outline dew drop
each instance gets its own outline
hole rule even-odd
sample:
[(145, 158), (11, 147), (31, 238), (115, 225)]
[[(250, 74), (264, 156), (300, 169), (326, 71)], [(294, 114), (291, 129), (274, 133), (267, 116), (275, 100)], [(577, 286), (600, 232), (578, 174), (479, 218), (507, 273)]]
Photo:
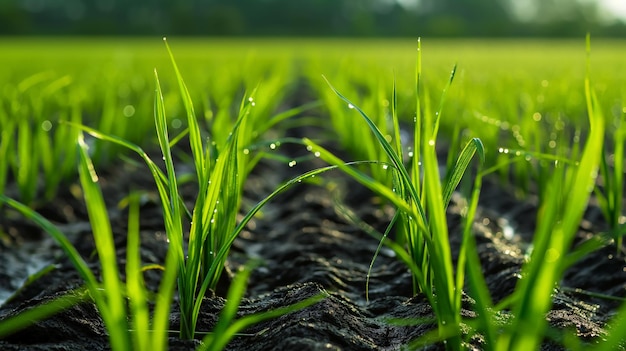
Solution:
[(269, 149), (275, 150), (276, 148), (276, 144), (275, 143), (271, 143), (269, 147), (271, 148)]
[(288, 163), (289, 167), (294, 167), (296, 165), (296, 161), (294, 160), (293, 160)]
[(314, 154), (315, 157), (320, 157), (320, 155), (321, 155), (319, 151), (316, 151)]
[(428, 142), (429, 146), (434, 146), (435, 145), (435, 141), (433, 140), (429, 140)]
[(244, 150), (243, 148), (243, 152), (246, 156), (247, 155), (250, 153), (250, 150), (246, 148)]
[(388, 166), (389, 165), (385, 164), (381, 167), (385, 170), (389, 169), (388, 168)]
[(44, 120), (41, 124), (41, 128), (46, 132), (51, 130), (52, 129), (52, 125), (51, 121), (47, 120)]
[(135, 113), (135, 107), (132, 105), (126, 105), (123, 109), (123, 115), (126, 117), (132, 117)]
[(307, 151), (312, 151), (312, 149), (313, 149), (311, 145), (309, 145), (306, 147)]
[(411, 151), (408, 152), (408, 157), (413, 157), (414, 155), (415, 154)]
[(354, 107), (354, 105), (350, 104), (348, 104), (348, 108), (353, 109)]

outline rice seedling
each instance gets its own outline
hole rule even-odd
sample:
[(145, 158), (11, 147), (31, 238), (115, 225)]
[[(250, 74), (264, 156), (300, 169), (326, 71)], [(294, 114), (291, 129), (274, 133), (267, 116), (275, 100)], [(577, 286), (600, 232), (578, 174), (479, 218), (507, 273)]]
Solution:
[[(108, 333), (111, 349), (116, 351), (133, 350), (166, 350), (168, 345), (169, 314), (176, 282), (178, 258), (175, 246), (169, 247), (163, 271), (163, 277), (158, 291), (154, 294), (145, 287), (143, 276), (144, 269), (139, 254), (139, 206), (138, 196), (131, 196), (129, 202), (128, 230), (126, 272), (126, 285), (119, 277), (111, 226), (93, 165), (87, 153), (88, 149), (81, 137), (81, 180), (102, 270), (103, 283), (96, 281), (96, 273), (92, 272), (76, 249), (56, 226), (23, 204), (0, 194), (0, 201), (16, 209), (36, 223), (56, 239), (86, 282), (86, 287), (76, 290), (22, 313), (0, 321), (0, 338), (4, 337), (73, 306), (88, 301), (95, 301)], [(246, 281), (255, 263), (251, 262), (236, 275), (228, 293), (227, 302), (213, 331), (206, 333), (198, 350), (222, 350), (234, 336), (251, 325), (307, 307), (323, 299), (325, 295), (321, 294), (313, 296), (297, 303), (266, 312), (248, 315), (235, 320), (236, 312), (246, 289)], [(153, 295), (155, 306), (151, 317), (147, 303)]]
[[(437, 340), (446, 340), (448, 346), (454, 349), (461, 349), (461, 337), (459, 333), (461, 292), (463, 285), (463, 279), (455, 280), (448, 236), (448, 229), (445, 212), (452, 193), (462, 178), (475, 154), (484, 159), (484, 151), (479, 139), (470, 140), (460, 153), (455, 164), (448, 172), (443, 183), (440, 177), (438, 160), (435, 148), (436, 140), (446, 92), (454, 77), (454, 69), (443, 93), (439, 109), (433, 114), (429, 104), (421, 105), (421, 53), (419, 42), (416, 73), (416, 119), (414, 125), (414, 154), (408, 165), (404, 165), (398, 118), (396, 112), (397, 105), (395, 87), (392, 99), (392, 111), (395, 143), (391, 144), (368, 115), (333, 87), (330, 88), (352, 109), (356, 110), (364, 120), (390, 161), (376, 160), (386, 169), (393, 171), (393, 188), (382, 182), (354, 168), (311, 140), (304, 139), (310, 150), (317, 156), (340, 169), (396, 206), (398, 211), (391, 224), (397, 223), (397, 242), (406, 248), (410, 261), (409, 267), (413, 275), (413, 283), (414, 291), (423, 293), (429, 300), (437, 318), (438, 328)], [(465, 271), (461, 265), (459, 272)]]
[[(155, 99), (155, 124), (159, 143), (166, 169), (164, 174), (140, 147), (120, 138), (102, 133), (86, 126), (77, 126), (96, 138), (113, 142), (134, 151), (141, 156), (149, 168), (156, 183), (161, 200), (166, 230), (171, 245), (177, 253), (178, 292), (181, 315), (180, 338), (191, 339), (196, 333), (196, 325), (203, 298), (208, 289), (215, 289), (222, 274), (229, 250), (234, 240), (264, 204), (280, 192), (275, 192), (259, 203), (237, 224), (237, 216), (241, 201), (244, 181), (250, 169), (248, 148), (263, 130), (301, 110), (299, 107), (260, 124), (250, 120), (255, 101), (252, 95), (243, 99), (237, 119), (233, 125), (221, 125), (231, 130), (219, 129), (213, 124), (212, 135), (228, 135), (222, 146), (214, 142), (204, 144), (191, 98), (169, 47), (166, 43), (187, 115), (189, 141), (199, 189), (193, 210), (189, 212), (182, 203), (172, 155), (172, 144), (169, 137), (162, 89), (155, 69), (156, 92)], [(187, 246), (183, 242), (185, 235), (183, 227), (189, 219), (190, 225)]]
[[(594, 184), (604, 138), (604, 120), (599, 102), (587, 75), (585, 86), (589, 119), (591, 125), (585, 148), (579, 147), (580, 131), (576, 130), (573, 136), (567, 134), (562, 121), (556, 121), (557, 127), (549, 133), (551, 142), (547, 146), (538, 142), (544, 133), (533, 125), (533, 141), (536, 152), (524, 150), (517, 137), (518, 149), (500, 148), (500, 160), (491, 161), (491, 166), (477, 172), (469, 202), (456, 275), (445, 265), (449, 258), (445, 251), (446, 243), (436, 246), (435, 238), (424, 235), (425, 239), (412, 246), (409, 238), (400, 244), (416, 247), (408, 264), (414, 273), (416, 290), (431, 296), (439, 323), (439, 330), (410, 344), (415, 347), (438, 340), (448, 339), (448, 347), (461, 348), (459, 335), (460, 317), (454, 318), (460, 310), (460, 292), (464, 285), (466, 268), (468, 277), (467, 283), (475, 299), (479, 318), (475, 321), (466, 321), (482, 334), (488, 349), (535, 349), (547, 334), (544, 316), (551, 304), (551, 292), (566, 268), (583, 255), (606, 245), (606, 239), (593, 240), (571, 252), (569, 248)], [(530, 159), (544, 164), (532, 178), (538, 180), (541, 209), (531, 260), (524, 268), (525, 274), (513, 296), (494, 307), (482, 274), (471, 231), (472, 219), (476, 210), (482, 177), (514, 162), (525, 161)], [(355, 170), (314, 142), (305, 139), (305, 143), (317, 156), (338, 167), (398, 207), (398, 212), (392, 222), (400, 232), (417, 233), (446, 233), (445, 218), (436, 208), (445, 208), (449, 199), (433, 179), (439, 179), (439, 174), (427, 165), (438, 164), (436, 154), (424, 145), (433, 145), (442, 109), (440, 105), (434, 121), (424, 112), (423, 123), (416, 123), (414, 150), (419, 151), (409, 162), (411, 179), (423, 179), (423, 183), (414, 185), (420, 197), (405, 196), (411, 188), (401, 185), (404, 179), (398, 165), (402, 165), (402, 157), (389, 156), (390, 161), (379, 160), (380, 165), (396, 172), (391, 190), (359, 170)], [(484, 159), (483, 145), (469, 143), (460, 158), (466, 162), (444, 179), (444, 184), (450, 184), (446, 190), (455, 188), (475, 151)], [(397, 153), (401, 156), (402, 148), (399, 135), (388, 138), (380, 131), (374, 135), (389, 154)], [(513, 308), (513, 321), (502, 334), (501, 325), (494, 324), (495, 313), (506, 307)], [(520, 189), (525, 192), (533, 169), (527, 161), (522, 167), (517, 169)], [(376, 130), (376, 124), (360, 109), (331, 86), (332, 90), (352, 109), (357, 110), (366, 120), (372, 130)], [(615, 211), (618, 201), (616, 195), (607, 194), (606, 199), (613, 195), (613, 200), (603, 200), (605, 211)], [(605, 158), (602, 173), (615, 185), (616, 169), (609, 173)], [(575, 348), (580, 342), (570, 337), (563, 337), (562, 341)], [(430, 111), (427, 104), (421, 108), (418, 92), (417, 115), (420, 121), (421, 111)], [(453, 287), (445, 300), (439, 296), (447, 287)], [(394, 89), (392, 111), (396, 110), (396, 94)], [(455, 161), (449, 158), (447, 163), (449, 170)], [(421, 239), (418, 234), (401, 236)], [(621, 149), (616, 145), (615, 152), (618, 156)], [(385, 140), (396, 141), (385, 146)], [(546, 162), (556, 165), (548, 169)], [(432, 211), (427, 217), (419, 214)], [(453, 135), (452, 145), (458, 144)], [(423, 131), (435, 130), (432, 135)], [(382, 237), (387, 238), (389, 228)], [(417, 204), (410, 205), (413, 198)], [(555, 228), (560, 234), (554, 236)], [(418, 68), (418, 83), (421, 74)], [(401, 259), (406, 260), (405, 256), (398, 255)], [(620, 338), (613, 338), (613, 344)], [(440, 246), (445, 248), (436, 252)]]
[[(584, 147), (580, 153), (580, 160), (576, 162), (556, 162), (553, 172), (545, 182), (546, 186), (537, 221), (538, 225), (534, 236), (530, 258), (523, 268), (522, 275), (513, 294), (494, 307), (482, 274), (473, 239), (469, 237), (466, 257), (468, 261), (468, 285), (475, 300), (479, 318), (475, 323), (476, 331), (482, 334), (485, 340), (485, 348), (491, 350), (525, 350), (538, 348), (549, 332), (545, 316), (552, 305), (553, 293), (566, 268), (588, 253), (606, 245), (607, 241), (600, 237), (591, 240), (571, 251), (570, 247), (594, 187), (601, 162), (605, 131), (605, 119), (595, 92), (591, 87), (588, 67), (584, 86), (589, 120), (589, 133)], [(558, 339), (571, 349), (581, 349), (581, 344), (577, 337), (563, 332), (558, 332)], [(511, 309), (511, 321), (504, 326), (496, 324), (494, 320), (495, 313), (501, 313), (505, 309)], [(621, 338), (612, 337), (609, 343), (598, 342), (597, 349), (610, 349), (616, 346)], [(575, 148), (571, 153), (575, 158), (579, 153)], [(614, 322), (617, 326), (621, 321), (619, 316)], [(589, 53), (589, 36), (586, 47)]]
[[(527, 350), (537, 348), (542, 340), (546, 323), (543, 315), (547, 313), (552, 303), (552, 293), (565, 268), (563, 261), (568, 251), (588, 203), (589, 196), (594, 188), (604, 142), (605, 120), (595, 93), (591, 88), (588, 71), (585, 83), (585, 92), (590, 126), (588, 138), (577, 167), (557, 167), (547, 189), (549, 196), (542, 203), (533, 245), (533, 250), (528, 264), (524, 267), (522, 277), (516, 290), (518, 295), (513, 308), (514, 319), (510, 334), (506, 336), (501, 349)], [(589, 51), (589, 36), (587, 42)]]

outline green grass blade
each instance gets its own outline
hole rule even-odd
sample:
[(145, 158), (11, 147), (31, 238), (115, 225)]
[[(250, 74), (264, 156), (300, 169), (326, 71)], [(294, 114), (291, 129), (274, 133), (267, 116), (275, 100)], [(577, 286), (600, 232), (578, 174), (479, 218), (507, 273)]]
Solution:
[(568, 174), (563, 170), (557, 171), (551, 182), (551, 194), (540, 212), (544, 212), (535, 235), (535, 247), (529, 264), (525, 265), (523, 277), (519, 284), (521, 296), (515, 311), (516, 320), (512, 330), (513, 335), (511, 341), (510, 349), (515, 350), (535, 349), (542, 340), (546, 324), (543, 317), (551, 305), (551, 294), (555, 284), (562, 274), (566, 262), (566, 254), (576, 233), (595, 183), (604, 144), (605, 121), (595, 93), (592, 89), (587, 75), (585, 82), (585, 94), (588, 107), (588, 116), (590, 125), (589, 134), (578, 166)]
[(204, 149), (199, 127), (194, 109), (193, 103), (188, 90), (180, 72), (165, 36), (163, 39), (172, 64), (174, 69), (185, 109), (186, 110), (189, 133), (189, 139), (193, 157), (196, 168), (197, 178), (199, 182), (207, 179), (206, 171), (208, 173), (207, 165), (205, 164)]
[[(408, 203), (385, 185), (379, 182), (351, 166), (351, 164), (343, 161), (321, 146), (307, 138), (303, 138), (304, 145), (307, 145), (307, 149), (326, 162), (337, 167), (360, 183), (376, 193), (388, 199), (396, 206), (400, 209), (409, 213), (413, 213), (414, 211)], [(393, 165), (389, 165), (393, 169), (395, 169)]]
[[(425, 139), (422, 150), (424, 177), (423, 183), (425, 206), (429, 212), (429, 233), (432, 233), (432, 245), (428, 246), (429, 259), (431, 260), (430, 269), (434, 270), (433, 277), (434, 286), (437, 292), (437, 303), (433, 308), (437, 314), (440, 326), (447, 325), (447, 326), (456, 325), (460, 322), (460, 317), (454, 309), (454, 289), (452, 260), (448, 238), (448, 229), (439, 171), (439, 167), (435, 147), (435, 134)], [(432, 119), (429, 114), (425, 114), (424, 127), (426, 131), (433, 130)]]
[(176, 252), (173, 256), (178, 258), (178, 285), (181, 310), (181, 338), (188, 339), (192, 338), (195, 325), (192, 321), (192, 316), (188, 315), (190, 310), (189, 306), (193, 306), (195, 298), (197, 275), (188, 272), (189, 268), (184, 259), (183, 238), (183, 229), (181, 205), (180, 198), (169, 140), (163, 96), (157, 72), (155, 69), (154, 74), (156, 90), (154, 104), (154, 120), (159, 146), (165, 162), (167, 181), (167, 187), (161, 186), (159, 189), (167, 235), (170, 242)]
[[(131, 325), (134, 330), (133, 337), (133, 349), (137, 350), (146, 349), (150, 349), (154, 351), (158, 351), (152, 343), (148, 333), (150, 327), (150, 316), (146, 302), (147, 300), (146, 288), (144, 284), (143, 272), (141, 267), (140, 248), (139, 217), (139, 203), (137, 194), (131, 195), (129, 199), (126, 268), (127, 292), (130, 307)], [(158, 341), (154, 344), (159, 345)]]
[(0, 321), (0, 339), (8, 336), (18, 331), (26, 328), (38, 322), (74, 306), (82, 302), (89, 301), (90, 297), (86, 288), (82, 288), (70, 292), (61, 297), (55, 299), (33, 307), (14, 316), (9, 317)]
[(375, 262), (383, 246), (387, 241), (388, 236), (396, 222), (400, 216), (402, 212), (395, 212), (394, 216), (388, 225), (385, 231), (379, 240), (379, 243), (370, 262), (366, 276), (366, 281), (365, 292), (366, 302), (369, 302), (369, 285), (371, 273)]
[(415, 201), (419, 215), (418, 218), (426, 223), (428, 223), (425, 212), (420, 203), (418, 194), (416, 189), (411, 181), (407, 171), (403, 164), (402, 160), (389, 143), (373, 121), (357, 106), (338, 91), (326, 79), (326, 81), (335, 94), (343, 100), (350, 106), (351, 106), (361, 115), (368, 125), (394, 166), (394, 167), (399, 173), (403, 183), (407, 188), (407, 190), (411, 198)]
[(81, 255), (67, 238), (58, 228), (45, 218), (27, 206), (0, 193), (0, 202), (4, 203), (20, 212), (24, 216), (37, 224), (41, 228), (53, 237), (53, 238), (60, 246), (86, 283), (91, 293), (98, 290), (99, 284)]
[(185, 259), (180, 254), (178, 249), (172, 245), (169, 245), (165, 261), (165, 267), (163, 275), (156, 298), (155, 308), (153, 314), (153, 319), (152, 328), (154, 331), (152, 341), (154, 350), (167, 350), (168, 344), (167, 340), (169, 324), (170, 312), (179, 272), (179, 262)]
[(451, 72), (450, 77), (442, 92), (440, 100), (438, 109), (435, 115), (436, 116), (435, 120), (433, 124), (433, 137), (438, 135), (439, 126), (442, 114), (443, 114), (443, 107), (444, 107), (448, 91), (451, 86), (455, 76), (457, 68), (457, 65), (455, 64)]
[[(464, 252), (459, 255), (459, 261), (457, 264), (457, 282), (456, 288), (458, 292), (462, 291), (464, 284), (463, 273), (466, 269), (468, 278), (467, 283), (474, 299), (476, 301), (475, 308), (478, 315), (477, 319), (479, 327), (479, 331), (484, 337), (487, 350), (495, 350), (497, 345), (497, 338), (498, 328), (495, 324), (493, 304), (482, 270), (482, 266), (479, 258), (475, 240), (472, 232), (472, 228), (478, 204), (481, 186), (482, 186), (482, 176), (480, 172), (477, 172), (470, 202), (464, 222), (463, 239), (462, 249)], [(460, 311), (461, 305), (461, 293), (457, 294), (457, 306)]]
[(108, 331), (112, 349), (117, 350), (126, 350), (130, 348), (131, 344), (128, 338), (128, 328), (125, 303), (122, 293), (123, 289), (119, 276), (119, 272), (117, 268), (117, 257), (110, 222), (102, 194), (97, 182), (98, 178), (88, 153), (88, 148), (81, 135), (78, 140), (80, 160), (79, 175), (89, 216), (99, 260), (102, 268), (103, 284), (104, 293), (95, 299)]
[(422, 106), (421, 83), (422, 68), (421, 45), (421, 39), (418, 37), (416, 61), (415, 82), (415, 99), (416, 107), (413, 125), (413, 156), (411, 159), (411, 179), (416, 180), (414, 184), (416, 188), (416, 192), (420, 193), (422, 191), (420, 182), (417, 180), (422, 179), (420, 169), (421, 157), (422, 127)]
[(391, 110), (392, 108), (392, 119), (394, 136), (395, 146), (395, 152), (400, 160), (403, 160), (403, 150), (401, 136), (401, 132), (398, 115), (397, 108), (398, 110), (397, 103), (397, 99), (396, 82), (394, 76), (393, 86)]
[(203, 350), (216, 351), (223, 350), (236, 334), (248, 327), (266, 320), (276, 318), (286, 314), (306, 308), (318, 302), (327, 297), (327, 294), (319, 294), (308, 298), (304, 300), (291, 305), (277, 308), (272, 310), (245, 316), (235, 321), (236, 314), (244, 294), (247, 288), (247, 281), (252, 269), (257, 263), (251, 262), (246, 265), (235, 277), (229, 290), (225, 305), (221, 313), (214, 330), (203, 339), (203, 344), (198, 350)]
[(594, 351), (601, 351), (624, 350), (624, 339), (623, 330), (626, 330), (626, 303), (623, 303), (617, 313), (610, 322), (607, 329), (607, 336), (592, 349)]
[(449, 170), (444, 181), (443, 202), (446, 208), (450, 201), (454, 191), (460, 182), (468, 167), (474, 155), (477, 153), (481, 164), (485, 162), (485, 154), (484, 147), (480, 139), (474, 138), (468, 142), (459, 155), (452, 169)]
[(236, 314), (247, 287), (247, 281), (252, 270), (257, 263), (253, 261), (247, 264), (242, 270), (240, 270), (233, 280), (229, 289), (226, 300), (226, 303), (219, 316), (218, 321), (214, 328), (213, 333), (209, 335), (205, 338), (207, 344), (211, 346), (207, 350), (214, 351), (223, 350), (232, 337), (232, 335), (228, 336), (225, 333), (228, 327), (236, 317)]
[[(144, 161), (148, 167), (154, 179), (160, 194), (163, 194), (168, 204), (167, 208), (169, 208), (169, 182), (168, 178), (160, 169), (156, 164), (141, 147), (126, 140), (113, 135), (106, 134), (84, 125), (66, 121), (67, 124), (84, 131), (90, 135), (98, 139), (111, 142), (122, 146), (138, 154)], [(191, 214), (184, 205), (183, 199), (179, 195), (178, 199), (180, 206), (185, 212), (187, 218), (192, 218)]]

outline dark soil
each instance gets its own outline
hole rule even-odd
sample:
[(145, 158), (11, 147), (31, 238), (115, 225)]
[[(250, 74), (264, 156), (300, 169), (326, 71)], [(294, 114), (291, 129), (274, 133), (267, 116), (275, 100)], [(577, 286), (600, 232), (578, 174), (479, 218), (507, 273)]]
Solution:
[[(434, 316), (425, 296), (412, 294), (411, 277), (405, 266), (388, 250), (383, 250), (376, 262), (371, 276), (368, 303), (365, 296), (366, 274), (378, 242), (346, 218), (333, 202), (338, 196), (368, 224), (382, 232), (391, 217), (392, 210), (381, 205), (377, 198), (339, 173), (332, 173), (321, 185), (303, 183), (293, 187), (268, 205), (234, 244), (228, 264), (229, 273), (251, 258), (259, 258), (263, 262), (251, 275), (247, 296), (240, 308), (241, 315), (268, 310), (294, 303), (324, 291), (330, 296), (311, 307), (254, 326), (228, 344), (229, 350), (396, 350), (435, 328), (437, 324), (427, 323), (406, 326), (390, 323), (388, 319), (427, 320)], [(15, 315), (43, 302), (49, 301), (83, 285), (81, 279), (57, 246), (38, 228), (5, 207), (0, 214), (0, 230), (6, 234), (0, 238), (0, 286), (4, 294), (15, 292), (27, 277), (45, 263), (54, 263), (54, 269), (18, 291), (0, 307), (0, 319)], [(531, 199), (521, 200), (494, 182), (487, 181), (483, 188), (480, 208), (474, 227), (482, 268), (494, 300), (498, 301), (513, 292), (520, 276), (525, 251), (533, 233), (537, 208)], [(626, 275), (624, 254), (616, 255), (615, 247), (608, 247), (591, 254), (569, 269), (553, 297), (555, 305), (546, 318), (555, 329), (574, 329), (579, 336), (590, 342), (605, 335), (605, 323), (618, 306), (618, 302), (592, 297), (575, 289), (626, 298)], [(167, 249), (158, 199), (149, 174), (144, 167), (122, 163), (99, 172), (114, 228), (120, 263), (124, 264), (125, 250), (126, 215), (116, 204), (132, 190), (148, 189), (142, 208), (142, 258), (144, 263), (162, 263)], [(93, 303), (82, 303), (0, 341), (0, 350), (105, 350), (109, 347), (106, 331)], [(39, 208), (41, 213), (59, 225), (97, 272), (98, 266), (86, 212), (75, 186), (70, 186), (54, 201)], [(316, 165), (303, 163), (294, 168), (268, 161), (259, 165), (247, 182), (244, 208), (248, 208), (273, 190), (277, 184)], [(224, 302), (228, 279), (215, 291), (206, 296), (198, 326), (198, 331), (211, 331)], [(460, 243), (460, 196), (456, 195), (448, 211), (452, 249), (455, 257)], [(604, 227), (598, 210), (589, 210), (576, 240), (585, 240)], [(171, 350), (192, 350), (198, 345), (198, 341), (181, 341), (171, 336)], [(465, 296), (463, 317), (469, 319), (475, 316), (472, 298)], [(155, 271), (147, 271), (147, 285), (155, 289), (160, 277)], [(178, 314), (175, 302), (171, 317), (171, 330), (178, 330)], [(559, 343), (547, 339), (542, 348), (547, 350), (560, 349)], [(187, 200), (193, 200), (194, 188), (190, 184), (185, 191)], [(467, 340), (471, 346), (481, 350), (481, 339)], [(443, 344), (434, 344), (426, 349), (443, 349)], [(34, 260), (40, 260), (40, 266), (27, 267)], [(327, 186), (332, 181), (337, 187)]]

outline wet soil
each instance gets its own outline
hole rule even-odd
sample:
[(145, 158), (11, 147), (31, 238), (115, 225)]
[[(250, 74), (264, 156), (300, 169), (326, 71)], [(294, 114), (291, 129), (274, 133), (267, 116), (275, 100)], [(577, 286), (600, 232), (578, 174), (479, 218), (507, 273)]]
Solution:
[[(322, 292), (329, 294), (326, 299), (305, 309), (255, 325), (228, 345), (228, 350), (398, 350), (435, 328), (433, 312), (424, 295), (413, 295), (410, 273), (390, 250), (384, 249), (374, 264), (369, 285), (369, 302), (365, 297), (366, 275), (378, 241), (346, 217), (346, 213), (337, 206), (338, 199), (371, 227), (383, 232), (394, 212), (369, 192), (336, 171), (315, 184), (304, 183), (296, 185), (267, 205), (234, 243), (227, 268), (230, 273), (253, 257), (263, 262), (251, 274), (247, 294), (239, 310), (240, 315), (270, 310), (297, 302)], [(38, 304), (52, 300), (82, 286), (83, 282), (62, 252), (41, 230), (9, 209), (3, 208), (0, 213), (0, 229), (4, 234), (0, 241), (0, 284), (5, 302), (0, 305), (0, 319), (18, 314)], [(485, 181), (474, 227), (482, 270), (493, 298), (496, 302), (513, 292), (520, 276), (521, 266), (534, 229), (537, 207), (532, 198), (521, 200), (495, 181)], [(546, 317), (553, 328), (573, 330), (586, 341), (592, 342), (606, 334), (605, 324), (620, 303), (592, 296), (583, 292), (593, 292), (626, 298), (625, 253), (616, 254), (615, 247), (606, 247), (587, 256), (568, 270), (553, 296), (554, 306)], [(164, 262), (166, 243), (158, 197), (144, 166), (121, 162), (99, 173), (114, 229), (120, 264), (124, 263), (126, 240), (126, 213), (116, 205), (132, 190), (145, 189), (141, 211), (141, 256), (144, 264)], [(1, 340), (0, 350), (105, 350), (109, 347), (106, 331), (93, 303), (85, 302)], [(59, 225), (95, 271), (99, 270), (87, 215), (76, 184), (65, 188), (53, 202), (40, 206), (39, 212)], [(291, 168), (273, 161), (263, 161), (251, 175), (246, 185), (244, 210), (269, 193), (280, 183), (319, 164), (314, 160)], [(198, 324), (198, 331), (211, 331), (224, 302), (228, 279), (214, 292), (210, 292), (205, 298)], [(462, 197), (456, 193), (448, 212), (452, 250), (455, 257), (460, 243)], [(578, 243), (603, 229), (603, 220), (598, 210), (590, 208), (577, 236)], [(194, 350), (199, 341), (181, 341), (172, 335), (169, 346), (174, 350)], [(472, 297), (464, 296), (462, 316), (469, 320), (475, 316)], [(155, 271), (146, 271), (147, 285), (156, 290), (160, 275)], [(47, 273), (26, 285), (23, 280), (42, 267), (48, 267)], [(171, 330), (178, 329), (179, 315), (175, 301), (171, 316)], [(547, 339), (541, 349), (562, 349), (557, 341)], [(186, 200), (193, 201), (194, 185), (188, 184), (184, 191)], [(482, 349), (481, 338), (466, 340), (472, 348)], [(437, 350), (445, 348), (439, 343), (423, 348)], [(292, 156), (305, 150), (286, 150)], [(414, 323), (392, 323), (394, 319)]]

